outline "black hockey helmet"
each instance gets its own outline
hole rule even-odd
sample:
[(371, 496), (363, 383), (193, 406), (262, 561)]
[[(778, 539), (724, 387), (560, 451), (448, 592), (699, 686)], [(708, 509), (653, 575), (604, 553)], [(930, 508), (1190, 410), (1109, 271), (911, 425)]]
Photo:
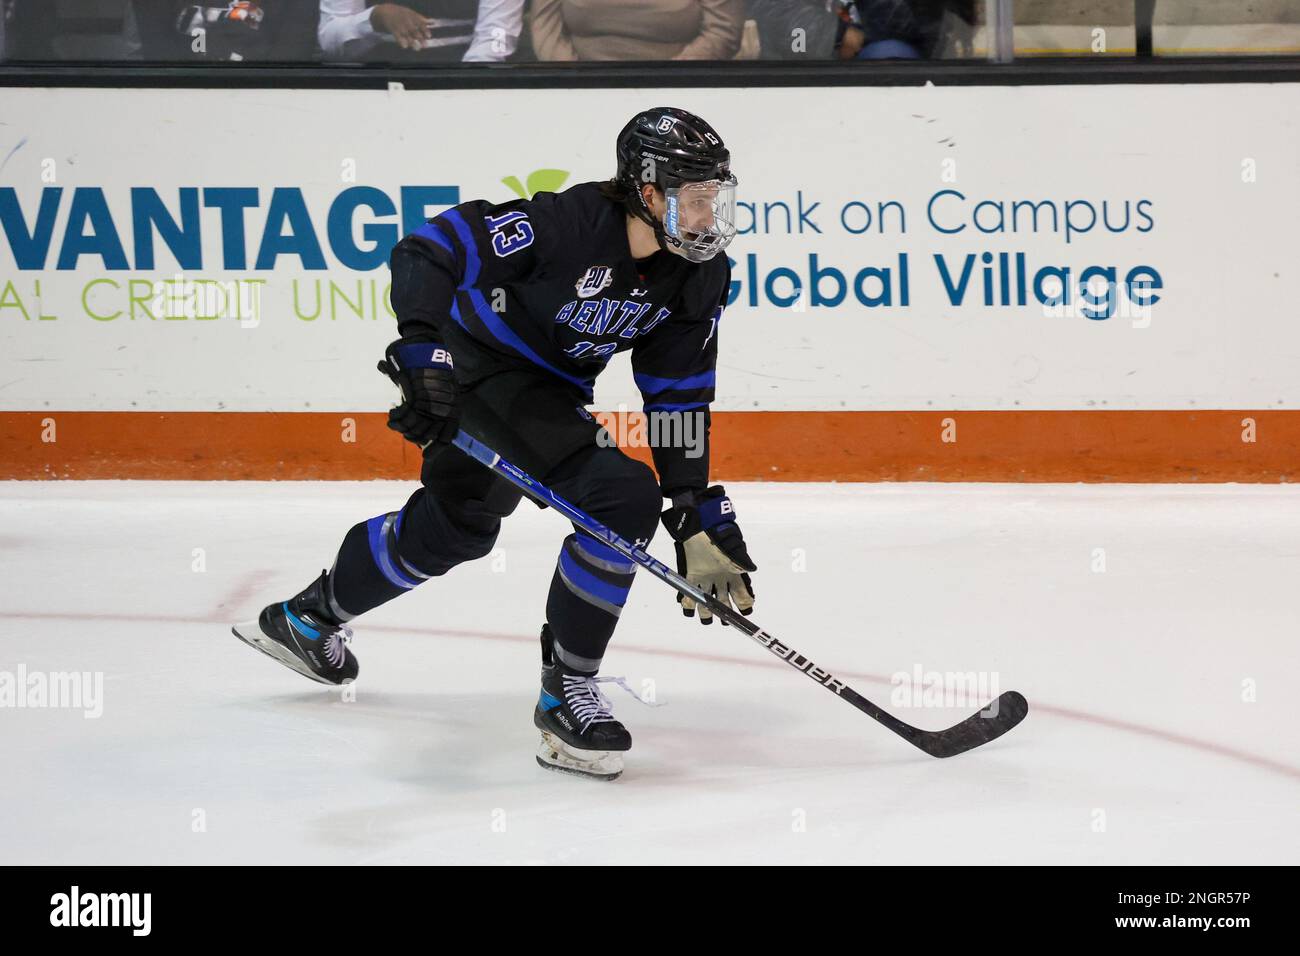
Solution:
[[(735, 235), (735, 179), (730, 170), (730, 153), (719, 135), (700, 117), (681, 109), (661, 106), (636, 114), (620, 132), (617, 142), (617, 169), (615, 180), (627, 190), (626, 201), (629, 212), (653, 227), (662, 247), (696, 262), (705, 261), (725, 249)], [(665, 194), (669, 211), (661, 223), (643, 197), (641, 187), (651, 182)], [(699, 209), (705, 203), (712, 208), (702, 219), (690, 209)]]

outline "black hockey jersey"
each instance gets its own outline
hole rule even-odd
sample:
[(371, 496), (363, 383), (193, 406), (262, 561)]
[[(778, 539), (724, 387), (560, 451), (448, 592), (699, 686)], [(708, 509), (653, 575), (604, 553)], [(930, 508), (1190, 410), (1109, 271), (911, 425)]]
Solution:
[[(481, 200), (463, 203), (434, 218), (396, 245), (392, 257), (392, 300), (402, 336), (425, 332), (452, 342), (466, 334), (493, 358), (492, 365), (529, 363), (570, 384), (586, 404), (592, 400), (594, 381), (615, 353), (631, 350), (635, 381), (643, 396), (645, 412), (699, 412), (706, 418), (714, 395), (719, 324), (730, 287), (730, 268), (724, 255), (699, 265), (663, 251), (647, 260), (633, 260), (627, 239), (624, 207), (602, 195), (598, 183), (585, 183), (559, 193), (545, 193), (497, 205)], [(681, 449), (655, 448), (653, 454), (665, 493), (706, 486), (708, 454), (687, 459)], [(475, 357), (455, 354), (458, 377), (476, 378)]]

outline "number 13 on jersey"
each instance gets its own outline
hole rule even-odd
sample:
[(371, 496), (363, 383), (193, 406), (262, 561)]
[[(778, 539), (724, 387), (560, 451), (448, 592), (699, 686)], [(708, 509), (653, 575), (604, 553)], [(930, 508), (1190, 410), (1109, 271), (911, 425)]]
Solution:
[(498, 257), (506, 257), (529, 246), (534, 242), (535, 235), (526, 213), (519, 211), (514, 211), (495, 217), (485, 217), (485, 222), (490, 233), (493, 249)]

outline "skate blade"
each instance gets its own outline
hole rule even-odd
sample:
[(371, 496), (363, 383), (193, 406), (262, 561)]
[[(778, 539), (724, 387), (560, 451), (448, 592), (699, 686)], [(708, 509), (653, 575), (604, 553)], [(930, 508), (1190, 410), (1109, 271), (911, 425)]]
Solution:
[[(265, 635), (256, 620), (235, 625), (231, 629), (232, 634), (248, 645), (258, 650), (292, 670), (316, 682), (332, 686), (341, 686), (324, 678), (314, 672), (298, 658), (280, 644)], [(341, 683), (351, 683), (349, 679)]]
[(553, 734), (544, 731), (536, 756), (537, 763), (544, 768), (558, 772), (587, 778), (607, 781), (617, 779), (625, 769), (621, 752), (584, 750), (569, 746)]

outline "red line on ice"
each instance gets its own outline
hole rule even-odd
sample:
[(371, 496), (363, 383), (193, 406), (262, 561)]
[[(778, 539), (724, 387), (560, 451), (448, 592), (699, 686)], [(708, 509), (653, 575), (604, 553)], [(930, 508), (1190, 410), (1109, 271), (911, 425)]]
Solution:
[[(1100, 726), (1206, 752), (1300, 780), (1300, 768), (1253, 753), (1162, 729), (1106, 716), (1046, 704), (1030, 700), (1031, 714), (1047, 714), (1064, 719)], [(195, 625), (219, 624), (226, 627), (230, 622), (213, 616), (204, 618), (178, 616), (104, 613), (54, 613), (4, 612), (5, 619), (144, 622)], [(530, 644), (536, 642), (536, 637), (488, 631), (385, 625), (365, 625), (363, 630), (388, 633), (456, 637)], [(621, 651), (749, 667), (779, 668), (781, 664), (758, 657), (747, 659), (697, 652), (650, 647), (620, 642), (614, 645)], [(848, 679), (890, 686), (889, 679), (876, 675), (840, 671), (837, 675)], [(233, 596), (219, 608), (243, 595), (244, 581)], [(250, 588), (257, 582), (247, 582)]]

